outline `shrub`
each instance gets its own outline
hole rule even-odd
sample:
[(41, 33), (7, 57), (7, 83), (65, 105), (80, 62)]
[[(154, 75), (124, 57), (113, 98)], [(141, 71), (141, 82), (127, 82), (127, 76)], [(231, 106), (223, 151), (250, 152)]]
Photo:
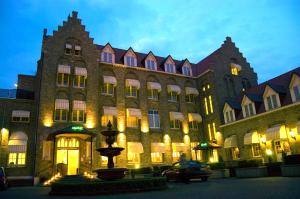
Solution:
[(262, 165), (262, 161), (260, 160), (242, 160), (244, 161), (239, 161), (238, 163), (238, 167), (241, 168), (256, 167), (260, 167), (258, 166)]
[(289, 155), (284, 158), (284, 163), (288, 165), (295, 164), (300, 164), (300, 154), (297, 154), (293, 155)]
[(221, 169), (225, 169), (225, 163), (223, 162), (219, 162), (217, 163), (213, 163), (209, 164), (211, 169), (214, 170)]

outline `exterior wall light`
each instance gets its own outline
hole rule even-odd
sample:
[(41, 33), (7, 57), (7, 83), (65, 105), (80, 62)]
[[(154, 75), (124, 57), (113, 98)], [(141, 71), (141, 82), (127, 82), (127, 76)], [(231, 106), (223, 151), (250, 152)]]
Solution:
[(270, 156), (273, 154), (272, 150), (268, 149), (267, 148), (266, 153), (269, 157)]
[(289, 133), (290, 137), (294, 139), (295, 140), (296, 140), (296, 136), (294, 131), (290, 131)]
[(266, 145), (266, 138), (265, 137), (261, 137), (260, 139), (261, 143), (264, 143), (262, 144)]

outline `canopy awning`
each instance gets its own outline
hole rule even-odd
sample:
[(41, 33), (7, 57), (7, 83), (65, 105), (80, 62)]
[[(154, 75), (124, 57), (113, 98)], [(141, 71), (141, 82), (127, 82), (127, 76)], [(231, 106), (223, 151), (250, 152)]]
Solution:
[(179, 94), (181, 93), (181, 90), (179, 86), (177, 85), (167, 85), (167, 91), (170, 92), (175, 92)]
[(109, 84), (117, 85), (117, 82), (116, 77), (112, 76), (103, 76), (103, 79), (104, 83)]
[(223, 147), (215, 143), (211, 142), (201, 142), (201, 143), (192, 149), (197, 150), (202, 150), (217, 149)]
[(165, 144), (163, 143), (151, 143), (151, 152), (154, 152), (165, 153)]
[(266, 141), (270, 141), (278, 139), (286, 139), (287, 137), (286, 131), (285, 129), (285, 125), (279, 125), (281, 126), (277, 126), (267, 129), (266, 134)]
[(138, 80), (134, 79), (126, 79), (126, 86), (130, 86), (137, 87), (139, 90), (140, 86), (140, 82)]
[(30, 117), (30, 111), (20, 110), (13, 110), (12, 113), (12, 117)]
[(176, 120), (183, 121), (184, 119), (184, 115), (180, 112), (171, 112), (169, 113), (170, 119), (171, 120)]
[(58, 65), (58, 73), (69, 74), (71, 73), (71, 67), (68, 65)]
[(188, 118), (189, 122), (195, 121), (200, 122), (202, 122), (202, 118), (200, 114), (196, 113), (188, 113)]
[(117, 112), (118, 114), (117, 109), (116, 107), (115, 107), (103, 106), (103, 115), (108, 115), (117, 116)]
[(72, 49), (72, 45), (68, 43), (66, 43), (65, 48), (70, 49)]
[(27, 143), (28, 137), (24, 132), (13, 132), (9, 138), (8, 145), (8, 151), (12, 153), (25, 152), (26, 152)]
[(173, 152), (186, 152), (187, 150), (187, 148), (185, 144), (183, 143), (172, 143), (172, 148)]
[(75, 50), (81, 50), (81, 46), (79, 45), (75, 45)]
[(84, 101), (74, 100), (73, 103), (73, 110), (81, 110), (85, 111), (86, 109), (86, 102)]
[(140, 119), (142, 118), (142, 114), (140, 109), (132, 108), (127, 108), (127, 116), (134, 117), (136, 117)]
[(69, 100), (65, 99), (56, 99), (55, 102), (55, 109), (60, 109), (69, 110)]
[(244, 139), (244, 145), (246, 145), (260, 143), (259, 139), (259, 135), (258, 135), (257, 131), (255, 131), (245, 134)]
[(161, 89), (161, 85), (159, 83), (155, 82), (147, 82), (147, 89), (152, 90), (158, 90), (160, 93)]
[(47, 138), (47, 140), (53, 140), (57, 137), (63, 136), (70, 137), (78, 137), (82, 139), (86, 139), (92, 137), (96, 137), (97, 134), (90, 131), (83, 127), (84, 126), (78, 125), (74, 125), (61, 129), (49, 134)]
[(197, 96), (198, 94), (199, 96), (199, 93), (197, 89), (192, 87), (185, 87), (186, 96), (187, 95), (188, 95), (192, 94)]
[(87, 77), (87, 69), (85, 68), (79, 67), (75, 67), (75, 75), (83, 76)]
[(128, 142), (127, 144), (128, 150), (129, 152), (134, 153), (144, 153), (143, 149), (143, 145), (139, 142)]
[(224, 142), (224, 148), (232, 148), (237, 147), (237, 137), (236, 135), (232, 135), (232, 136), (226, 138)]

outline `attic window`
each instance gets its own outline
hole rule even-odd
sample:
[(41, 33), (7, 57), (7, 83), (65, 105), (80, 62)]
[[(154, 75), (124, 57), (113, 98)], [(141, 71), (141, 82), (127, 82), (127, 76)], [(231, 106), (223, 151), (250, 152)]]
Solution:
[(75, 45), (75, 55), (80, 55), (81, 53), (81, 46), (79, 45)]
[(231, 63), (231, 74), (236, 76), (239, 75), (240, 72), (242, 68), (239, 64), (233, 63)]
[(66, 43), (65, 46), (65, 54), (71, 54), (72, 48), (72, 44), (68, 43)]
[(125, 59), (127, 67), (128, 66), (132, 66), (132, 67), (136, 66), (136, 58), (132, 56), (126, 56)]
[(147, 59), (146, 62), (146, 68), (150, 69), (151, 70), (157, 70), (156, 67), (156, 62), (153, 60)]
[(165, 66), (165, 71), (169, 73), (175, 73), (175, 68), (174, 64), (166, 63)]
[(191, 67), (187, 65), (184, 65), (182, 68), (182, 74), (187, 76), (191, 76), (192, 75), (191, 71)]

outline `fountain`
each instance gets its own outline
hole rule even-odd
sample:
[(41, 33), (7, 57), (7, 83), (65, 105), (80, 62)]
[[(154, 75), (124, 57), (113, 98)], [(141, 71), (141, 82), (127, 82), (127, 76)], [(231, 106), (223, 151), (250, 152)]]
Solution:
[(121, 147), (114, 147), (112, 146), (116, 139), (116, 137), (119, 132), (115, 130), (112, 130), (112, 125), (110, 121), (109, 120), (107, 127), (109, 128), (105, 131), (103, 131), (100, 133), (106, 137), (106, 139), (105, 140), (109, 147), (105, 148), (100, 148), (96, 149), (102, 156), (106, 156), (108, 159), (107, 169), (98, 169), (94, 171), (97, 172), (99, 178), (103, 180), (113, 180), (120, 179), (125, 177), (125, 171), (129, 170), (128, 169), (124, 168), (114, 168), (114, 166), (113, 157), (116, 156), (120, 155), (121, 151), (125, 149)]

